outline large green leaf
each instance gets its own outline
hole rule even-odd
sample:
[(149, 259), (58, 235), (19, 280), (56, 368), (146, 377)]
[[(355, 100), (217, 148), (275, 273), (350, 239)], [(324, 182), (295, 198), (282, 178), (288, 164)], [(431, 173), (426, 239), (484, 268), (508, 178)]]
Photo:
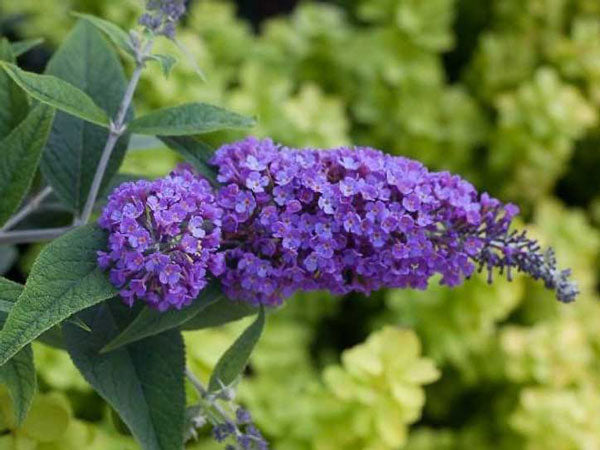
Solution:
[(179, 332), (174, 329), (142, 340), (121, 349), (105, 354), (99, 354), (100, 350), (118, 334), (120, 322), (119, 318), (121, 305), (106, 303), (82, 312), (82, 318), (92, 327), (92, 333), (88, 333), (70, 324), (62, 326), (68, 351), (76, 366), (94, 388), (117, 412), (129, 428), (144, 450), (183, 450), (183, 432), (185, 405), (184, 380), (185, 359), (183, 341)]
[[(42, 160), (41, 168), (45, 177), (65, 204), (76, 211), (81, 211), (85, 204), (103, 149), (108, 137), (108, 130), (63, 112), (58, 112)], [(80, 89), (112, 116), (116, 115), (126, 89), (127, 82), (117, 54), (96, 29), (86, 21), (80, 21), (50, 61), (46, 72), (63, 80)], [(119, 140), (114, 149), (104, 175), (102, 189), (106, 186), (121, 164), (128, 145), (129, 134)]]
[(222, 297), (217, 301), (209, 305), (191, 319), (182, 325), (182, 330), (196, 330), (217, 327), (232, 322), (240, 320), (245, 317), (258, 313), (258, 308), (252, 306), (244, 302), (235, 302)]
[(217, 185), (217, 173), (215, 168), (210, 165), (210, 161), (215, 151), (207, 144), (191, 137), (187, 136), (173, 137), (161, 136), (160, 139), (170, 148), (176, 151), (195, 167), (198, 171), (201, 174), (214, 184)]
[(41, 102), (93, 123), (103, 126), (108, 127), (109, 123), (108, 117), (104, 111), (98, 107), (90, 97), (79, 89), (72, 85), (56, 77), (49, 75), (41, 75), (30, 72), (23, 71), (13, 64), (5, 62), (0, 62), (0, 68), (4, 70), (21, 88), (34, 98)]
[(117, 336), (104, 347), (101, 351), (103, 353), (115, 350), (123, 346), (147, 337), (178, 327), (183, 324), (192, 319), (210, 305), (218, 301), (222, 294), (220, 288), (216, 282), (203, 290), (201, 294), (191, 305), (180, 310), (173, 310), (165, 312), (161, 312), (148, 308), (144, 308), (132, 322)]
[[(24, 286), (1, 277), (0, 278), (0, 330), (2, 327), (6, 319), (14, 304), (23, 291)], [(62, 333), (60, 327), (55, 326), (38, 337), (37, 340), (52, 347), (59, 348), (63, 348)]]
[[(27, 94), (4, 72), (0, 70), (0, 140), (5, 137), (20, 123), (25, 119), (29, 110), (29, 100)], [(15, 56), (9, 42), (5, 39), (0, 39), (0, 60), (11, 63), (15, 63)]]
[(242, 373), (248, 362), (249, 358), (261, 335), (264, 328), (265, 320), (264, 308), (261, 308), (256, 319), (238, 338), (219, 360), (211, 376), (208, 388), (211, 392), (217, 391), (224, 387), (230, 386)]
[(88, 22), (102, 32), (119, 48), (124, 51), (127, 56), (135, 57), (135, 53), (132, 47), (129, 34), (115, 24), (111, 22), (92, 15), (81, 13), (73, 13), (73, 15)]
[(0, 365), (2, 365), (22, 348), (47, 330), (60, 323), (75, 313), (116, 295), (117, 291), (96, 264), (97, 251), (105, 247), (107, 238), (105, 232), (93, 225), (78, 228), (54, 241), (44, 248), (34, 264), (24, 289), (8, 316), (4, 327), (0, 332)]
[[(12, 400), (15, 413), (15, 418), (18, 424), (22, 423), (31, 405), (36, 387), (36, 381), (35, 370), (33, 362), (33, 356), (30, 345), (26, 347), (18, 353), (5, 364), (0, 367), (0, 383), (6, 385)], [(23, 289), (22, 285), (0, 277), (0, 328), (2, 327), (7, 316)]]
[(37, 169), (43, 149), (49, 134), (54, 114), (53, 109), (45, 105), (37, 105), (30, 113), (22, 123), (18, 126), (4, 139), (0, 143), (0, 225), (4, 223), (18, 207), (30, 186)]
[(21, 424), (24, 421), (31, 406), (37, 385), (36, 375), (31, 346), (27, 345), (6, 363), (0, 367), (0, 383), (5, 385), (8, 389), (9, 394), (12, 400), (15, 417), (17, 424)]
[(158, 110), (134, 120), (130, 125), (130, 132), (147, 135), (175, 136), (196, 135), (226, 129), (248, 128), (254, 125), (255, 120), (226, 110), (215, 106), (203, 103), (187, 103), (179, 106)]

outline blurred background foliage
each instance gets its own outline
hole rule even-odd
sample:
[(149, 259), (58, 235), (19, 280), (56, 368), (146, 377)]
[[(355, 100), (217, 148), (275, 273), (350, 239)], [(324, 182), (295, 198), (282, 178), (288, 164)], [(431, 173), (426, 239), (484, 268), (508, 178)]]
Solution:
[[(433, 284), (426, 292), (399, 290), (378, 293), (367, 299), (355, 294), (339, 300), (322, 293), (299, 294), (269, 318), (267, 329), (238, 393), (276, 449), (439, 450), (480, 449), (600, 449), (600, 311), (598, 282), (600, 245), (600, 3), (596, 0), (343, 0), (324, 2), (280, 2), (193, 0), (179, 39), (209, 79), (203, 84), (185, 54), (168, 79), (151, 66), (136, 103), (143, 110), (199, 99), (258, 116), (260, 125), (252, 132), (294, 146), (368, 145), (420, 159), (434, 169), (455, 171), (501, 199), (520, 202), (525, 223), (543, 243), (555, 245), (561, 264), (572, 267), (583, 293), (575, 305), (559, 305), (541, 285), (517, 277), (512, 284), (498, 278), (491, 287), (479, 275), (454, 291)], [(119, 434), (106, 407), (76, 373), (66, 355), (36, 343), (35, 354), (43, 383), (31, 417), (18, 431), (11, 426), (6, 399), (0, 401), (0, 429), (11, 431), (0, 436), (0, 449), (134, 449), (130, 439)], [(44, 0), (0, 0), (0, 32), (14, 38), (45, 37), (46, 45), (22, 59), (23, 66), (39, 69), (73, 23), (68, 11), (86, 11), (131, 27), (141, 3), (137, 0)], [(237, 323), (223, 328), (189, 334), (186, 339), (192, 368), (204, 378), (245, 323)], [(172, 152), (139, 141), (129, 153), (123, 171), (144, 176), (160, 176), (178, 161)], [(38, 248), (0, 249), (0, 270), (17, 277), (26, 272)], [(189, 448), (218, 449), (205, 435)], [(240, 136), (233, 134), (214, 136), (215, 143)]]

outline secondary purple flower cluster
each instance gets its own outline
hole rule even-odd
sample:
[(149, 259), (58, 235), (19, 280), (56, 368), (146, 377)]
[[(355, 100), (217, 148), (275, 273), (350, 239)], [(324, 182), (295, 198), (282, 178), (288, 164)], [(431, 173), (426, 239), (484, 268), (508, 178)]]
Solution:
[(185, 0), (147, 0), (146, 12), (139, 18), (139, 24), (156, 34), (163, 35), (172, 39), (175, 37), (175, 29), (177, 24), (186, 11)]
[(326, 289), (336, 294), (358, 291), (366, 294), (383, 287), (426, 288), (429, 279), (436, 274), (441, 275), (441, 284), (457, 286), (479, 266), (487, 269), (515, 267), (545, 281), (547, 286), (557, 290), (558, 300), (571, 301), (577, 292), (575, 285), (567, 279), (568, 271), (558, 272), (555, 265), (540, 256), (536, 243), (521, 235), (509, 234), (509, 225), (519, 209), (510, 204), (505, 205), (485, 194), (479, 196), (472, 185), (459, 177), (446, 172), (432, 173), (417, 161), (389, 155), (370, 148), (320, 150), (279, 147), (270, 140), (248, 139), (224, 146), (217, 151), (212, 162), (218, 169), (218, 180), (224, 184), (217, 196), (218, 206), (223, 209), (223, 246), (227, 268), (220, 278), (227, 296), (255, 304), (276, 305), (298, 290)]
[(253, 423), (252, 418), (249, 412), (242, 408), (238, 408), (235, 413), (235, 421), (229, 420), (219, 424), (213, 428), (213, 437), (218, 442), (234, 441), (235, 445), (230, 443), (226, 445), (225, 450), (267, 450), (269, 446), (267, 442)]
[(98, 251), (98, 261), (101, 268), (109, 270), (110, 281), (120, 289), (120, 295), (130, 307), (136, 299), (144, 301), (150, 306), (161, 311), (173, 308), (179, 309), (191, 303), (206, 285), (208, 272), (216, 276), (224, 271), (224, 255), (217, 252), (220, 246), (222, 210), (217, 207), (212, 188), (206, 179), (198, 177), (188, 166), (181, 166), (165, 178), (151, 182), (147, 181), (128, 182), (121, 185), (112, 193), (99, 221), (100, 226), (109, 231), (108, 251)]

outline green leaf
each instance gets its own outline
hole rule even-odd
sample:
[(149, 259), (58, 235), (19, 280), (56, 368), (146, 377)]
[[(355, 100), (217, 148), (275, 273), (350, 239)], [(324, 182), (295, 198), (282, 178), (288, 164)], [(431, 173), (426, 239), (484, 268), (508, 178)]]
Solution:
[(160, 140), (170, 148), (176, 151), (181, 155), (197, 169), (199, 173), (208, 179), (214, 186), (218, 185), (217, 178), (217, 174), (216, 170), (209, 162), (215, 152), (210, 146), (205, 143), (188, 136), (172, 137), (160, 136)]
[(36, 376), (32, 350), (30, 344), (19, 352), (6, 363), (0, 367), (0, 382), (6, 386), (11, 397), (17, 425), (20, 425), (25, 419), (33, 401), (37, 386)]
[(183, 341), (179, 332), (174, 330), (144, 339), (121, 349), (105, 354), (99, 354), (99, 350), (115, 337), (119, 331), (121, 305), (105, 303), (83, 312), (81, 317), (93, 328), (91, 335), (72, 325), (63, 326), (64, 336), (70, 356), (77, 367), (91, 385), (118, 413), (144, 450), (183, 450), (183, 432), (185, 405), (184, 380), (185, 355)]
[[(18, 424), (22, 423), (31, 405), (36, 388), (36, 379), (31, 346), (27, 346), (18, 353), (5, 364), (0, 367), (0, 383), (5, 384), (7, 387), (13, 403), (13, 408), (15, 412), (15, 418)], [(13, 305), (17, 300), (23, 289), (22, 285), (0, 277), (0, 326), (1, 328)]]
[(22, 123), (0, 142), (0, 225), (4, 223), (18, 207), (29, 189), (39, 163), (42, 152), (51, 128), (54, 111), (45, 105), (37, 105)]
[(217, 391), (224, 387), (230, 386), (240, 375), (246, 366), (250, 356), (262, 333), (265, 322), (265, 317), (264, 308), (261, 308), (257, 318), (238, 338), (219, 360), (211, 376), (208, 388), (211, 392)]
[(41, 102), (93, 123), (103, 126), (108, 127), (109, 120), (105, 112), (97, 106), (91, 98), (79, 89), (72, 85), (56, 77), (48, 75), (41, 75), (30, 72), (23, 71), (16, 66), (5, 62), (0, 62), (0, 67), (24, 90), (34, 98)]
[[(83, 209), (108, 136), (108, 130), (63, 112), (58, 112), (41, 163), (42, 172), (64, 204), (78, 213)], [(87, 22), (81, 20), (49, 62), (46, 72), (63, 80), (80, 89), (112, 116), (116, 115), (125, 92), (127, 83), (125, 75), (116, 52), (96, 29)], [(118, 141), (113, 151), (103, 178), (102, 190), (106, 188), (110, 180), (118, 170), (123, 160), (129, 141), (128, 133)], [(130, 110), (128, 120), (133, 116)]]
[(6, 318), (8, 314), (11, 310), (13, 305), (17, 300), (23, 289), (23, 286), (19, 284), (2, 277), (0, 277), (0, 327), (2, 327)]
[(75, 313), (115, 296), (118, 292), (97, 265), (97, 251), (105, 247), (107, 239), (106, 233), (93, 224), (76, 229), (57, 239), (44, 248), (34, 264), (24, 289), (7, 318), (4, 327), (0, 332), (0, 365), (3, 364), (22, 348), (47, 330), (60, 323)]
[[(1, 277), (0, 278), (0, 329), (3, 326), (6, 319), (14, 304), (23, 291), (24, 286)], [(63, 348), (62, 335), (60, 328), (55, 326), (38, 337), (37, 340), (52, 347), (59, 348)]]
[(20, 41), (12, 42), (11, 44), (12, 50), (15, 56), (18, 57), (43, 43), (44, 39), (38, 38), (36, 39), (32, 39)]
[(158, 63), (164, 76), (168, 78), (174, 66), (178, 61), (178, 59), (172, 55), (160, 54), (154, 54), (149, 57), (149, 59), (154, 61)]
[(82, 13), (72, 12), (73, 15), (88, 22), (106, 35), (117, 47), (125, 52), (129, 56), (135, 57), (135, 53), (132, 47), (129, 34), (115, 24), (111, 22), (92, 15)]
[[(29, 99), (27, 95), (4, 71), (0, 71), (0, 110), (0, 140), (5, 137), (20, 123), (24, 120), (29, 111)], [(15, 56), (9, 42), (5, 39), (0, 39), (0, 60), (11, 63), (15, 63)]]
[(180, 310), (173, 310), (165, 312), (161, 312), (148, 308), (144, 308), (134, 320), (117, 336), (104, 347), (102, 348), (101, 353), (113, 351), (123, 346), (180, 326), (200, 313), (206, 308), (220, 299), (222, 294), (219, 286), (215, 283), (203, 290), (200, 296), (194, 300), (191, 305)]
[(221, 298), (216, 302), (208, 306), (202, 311), (191, 319), (182, 325), (182, 330), (197, 330), (221, 326), (228, 323), (240, 320), (245, 317), (258, 313), (258, 308), (252, 306), (244, 302), (235, 302), (226, 298)]
[(136, 119), (131, 123), (129, 128), (131, 132), (147, 135), (180, 136), (201, 134), (226, 129), (248, 128), (255, 124), (255, 120), (226, 110), (215, 106), (203, 103), (187, 103), (179, 106), (158, 110)]

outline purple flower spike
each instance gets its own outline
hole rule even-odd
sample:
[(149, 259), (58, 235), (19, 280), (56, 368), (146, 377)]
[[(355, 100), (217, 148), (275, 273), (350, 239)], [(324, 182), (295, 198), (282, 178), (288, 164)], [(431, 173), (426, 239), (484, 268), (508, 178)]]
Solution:
[(225, 271), (220, 277), (227, 296), (255, 304), (276, 305), (297, 290), (325, 289), (339, 295), (355, 291), (367, 294), (382, 287), (425, 289), (431, 276), (441, 275), (441, 284), (456, 286), (472, 275), (476, 269), (487, 269), (491, 279), (492, 269), (499, 268), (510, 276), (511, 269), (527, 273), (555, 291), (558, 299), (564, 302), (572, 301), (579, 291), (569, 277), (570, 272), (557, 270), (553, 252), (542, 254), (536, 242), (519, 233), (509, 231), (511, 221), (519, 210), (513, 205), (505, 205), (485, 194), (479, 195), (470, 183), (447, 172), (431, 173), (419, 162), (386, 154), (371, 148), (344, 148), (321, 150), (279, 147), (270, 140), (248, 139), (221, 147), (211, 161), (219, 170), (218, 180), (224, 184), (216, 200), (230, 223), (223, 232)]
[(109, 252), (98, 252), (98, 265), (105, 270), (110, 270), (110, 281), (119, 288), (124, 302), (130, 306), (137, 300), (142, 300), (152, 307), (161, 311), (174, 308), (179, 309), (191, 303), (206, 285), (208, 273), (217, 275), (223, 272), (223, 255), (217, 253), (221, 239), (221, 218), (223, 211), (216, 206), (216, 200), (209, 182), (193, 173), (191, 169), (182, 165), (165, 178), (151, 182), (143, 181), (124, 183), (113, 192), (99, 220), (100, 226), (109, 232)]

